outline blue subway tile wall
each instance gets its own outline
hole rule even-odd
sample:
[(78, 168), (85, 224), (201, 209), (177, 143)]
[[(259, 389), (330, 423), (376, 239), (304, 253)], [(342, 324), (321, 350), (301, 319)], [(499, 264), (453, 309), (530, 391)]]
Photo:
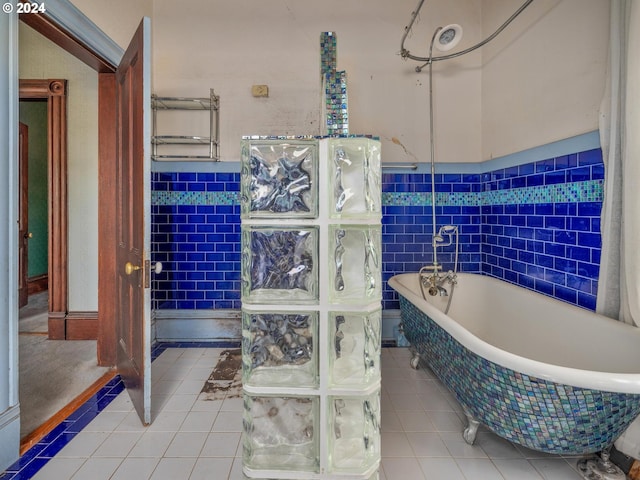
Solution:
[(601, 150), (595, 149), (500, 170), (483, 173), (482, 240), (482, 272), (591, 310), (595, 310), (601, 246), (600, 217), (602, 208), (604, 169)]
[[(417, 272), (422, 266), (433, 262), (434, 258), (432, 243), (433, 231), (431, 183), (431, 174), (383, 174), (382, 218), (383, 280), (383, 309), (399, 309), (398, 296), (387, 284), (388, 279), (397, 273)], [(481, 177), (477, 174), (470, 175), (454, 174), (436, 174), (434, 178), (436, 197), (436, 224), (438, 228), (444, 225), (454, 225), (458, 227), (459, 235), (459, 246), (458, 271), (481, 273), (482, 269), (481, 232)], [(454, 269), (455, 245), (437, 247), (437, 259), (445, 271)]]
[(240, 211), (238, 199), (239, 187), (239, 173), (175, 173), (155, 172), (152, 177), (152, 260), (163, 262), (163, 272), (154, 278), (153, 299), (155, 309), (240, 309)]
[[(595, 308), (600, 256), (600, 213), (602, 205), (604, 169), (600, 148), (477, 174), (435, 174), (436, 226), (456, 225), (460, 231), (459, 270), (494, 276), (589, 309)], [(153, 223), (152, 227), (153, 261), (163, 261), (165, 269), (154, 281), (154, 308), (160, 309), (240, 309), (240, 254), (239, 173), (157, 173), (153, 175), (152, 198)], [(431, 175), (421, 173), (383, 173), (383, 309), (398, 309), (397, 295), (387, 287), (386, 282), (394, 274), (419, 270), (421, 266), (433, 262), (431, 195)], [(446, 270), (453, 269), (455, 245), (438, 247), (438, 261)]]

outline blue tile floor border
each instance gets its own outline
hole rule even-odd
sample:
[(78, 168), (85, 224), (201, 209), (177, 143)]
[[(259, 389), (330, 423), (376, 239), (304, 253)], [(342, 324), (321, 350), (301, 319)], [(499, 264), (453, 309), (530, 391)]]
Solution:
[[(19, 459), (0, 475), (0, 480), (29, 480), (58, 453), (85, 427), (125, 389), (124, 384), (120, 376), (116, 376), (50, 432), (22, 455)], [(169, 348), (240, 348), (240, 341), (225, 342), (158, 342), (152, 346), (152, 361)]]

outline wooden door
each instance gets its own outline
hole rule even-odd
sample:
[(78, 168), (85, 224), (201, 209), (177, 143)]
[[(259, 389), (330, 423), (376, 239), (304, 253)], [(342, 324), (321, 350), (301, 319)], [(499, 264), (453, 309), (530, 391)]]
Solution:
[(28, 304), (28, 241), (30, 237), (28, 222), (28, 126), (20, 122), (19, 125), (19, 239), (18, 243), (19, 247), (19, 276), (18, 280), (19, 284), (18, 292), (19, 300), (19, 308)]
[(117, 285), (117, 367), (143, 424), (151, 423), (151, 398), (150, 279), (150, 167), (150, 19), (144, 18), (125, 53), (116, 73), (116, 129), (117, 133), (116, 188), (116, 222), (117, 240), (116, 255)]

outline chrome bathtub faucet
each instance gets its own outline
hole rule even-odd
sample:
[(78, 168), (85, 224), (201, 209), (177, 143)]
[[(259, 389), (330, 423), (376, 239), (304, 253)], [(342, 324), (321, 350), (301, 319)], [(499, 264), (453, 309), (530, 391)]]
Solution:
[[(427, 265), (422, 267), (419, 272), (420, 284), (424, 296), (424, 290), (426, 287), (430, 296), (437, 296), (435, 295), (447, 296), (448, 294), (446, 290), (442, 285), (441, 277), (438, 272), (442, 270), (442, 266), (438, 264), (431, 265)], [(432, 273), (428, 275), (424, 272), (431, 271)]]
[[(427, 265), (422, 267), (419, 272), (420, 284), (422, 291), (426, 288), (430, 296), (434, 296), (438, 295), (443, 296), (448, 296), (448, 291), (443, 285), (446, 283), (450, 285), (457, 284), (457, 274), (450, 270), (445, 274), (443, 275), (438, 272), (442, 270), (442, 266), (438, 264), (434, 264), (432, 265)], [(428, 275), (424, 272), (433, 272)]]

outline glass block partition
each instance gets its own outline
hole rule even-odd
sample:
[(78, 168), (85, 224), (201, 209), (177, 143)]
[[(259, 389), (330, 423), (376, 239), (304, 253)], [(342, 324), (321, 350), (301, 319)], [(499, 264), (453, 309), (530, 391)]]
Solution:
[(381, 300), (382, 296), (380, 142), (367, 137), (297, 138), (249, 138), (242, 140), (241, 190), (241, 289), (243, 328), (243, 388), (244, 392), (243, 471), (248, 478), (309, 479), (377, 479), (380, 460), (380, 392)]

